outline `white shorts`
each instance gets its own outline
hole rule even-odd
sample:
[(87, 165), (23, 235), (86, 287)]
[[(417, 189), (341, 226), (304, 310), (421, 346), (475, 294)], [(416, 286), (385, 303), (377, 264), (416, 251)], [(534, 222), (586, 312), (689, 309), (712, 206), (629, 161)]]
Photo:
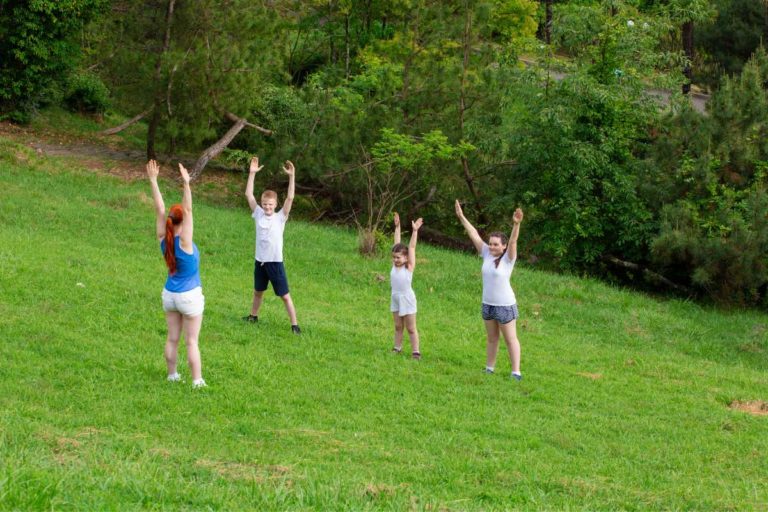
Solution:
[(398, 313), (400, 317), (417, 313), (417, 303), (415, 295), (412, 291), (405, 293), (393, 293), (391, 299), (391, 305), (390, 309), (392, 313)]
[(162, 292), (162, 302), (164, 311), (169, 312), (178, 312), (185, 316), (194, 317), (201, 315), (204, 310), (204, 298), (201, 287), (197, 287), (191, 290), (183, 292), (171, 292), (164, 288)]

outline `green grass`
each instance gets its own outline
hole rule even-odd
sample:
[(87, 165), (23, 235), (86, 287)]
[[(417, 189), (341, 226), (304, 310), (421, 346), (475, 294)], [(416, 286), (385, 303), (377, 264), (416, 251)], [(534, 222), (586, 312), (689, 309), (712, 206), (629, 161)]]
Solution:
[[(250, 305), (254, 235), (248, 211), (196, 202), (196, 241), (201, 250), (206, 312), (200, 342), (207, 389), (193, 392), (188, 372), (182, 365), (183, 385), (167, 384), (162, 354), (165, 328), (159, 297), (166, 271), (154, 236), (148, 185), (100, 176), (33, 153), (0, 138), (0, 508), (28, 510), (184, 509), (189, 510), (649, 510), (751, 510), (768, 508), (768, 419), (727, 408), (732, 400), (768, 399), (766, 383), (768, 316), (757, 312), (725, 312), (681, 301), (662, 301), (588, 280), (533, 271), (521, 264), (512, 277), (520, 305), (524, 382), (511, 381), (503, 347), (496, 376), (483, 375), (485, 336), (479, 313), (480, 261), (467, 255), (421, 245), (414, 286), (418, 299), (423, 361), (391, 355), (391, 325), (387, 260), (358, 257), (355, 233), (291, 220), (287, 226), (285, 248), (288, 273), (304, 336), (292, 337), (280, 300), (268, 295), (258, 326), (240, 322)], [(179, 199), (178, 186), (162, 183), (167, 203)]]

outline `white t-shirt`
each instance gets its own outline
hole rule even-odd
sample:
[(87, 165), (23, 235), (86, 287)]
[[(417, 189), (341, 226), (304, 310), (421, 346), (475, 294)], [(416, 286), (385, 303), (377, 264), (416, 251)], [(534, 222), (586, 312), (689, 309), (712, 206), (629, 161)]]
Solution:
[(265, 215), (264, 211), (261, 207), (257, 205), (252, 214), (252, 218), (255, 220), (256, 236), (255, 259), (260, 262), (283, 262), (283, 256), (282, 251), (283, 245), (283, 236), (285, 224), (287, 220), (287, 216), (283, 213), (282, 209), (269, 216)]
[(515, 261), (509, 259), (505, 252), (502, 256), (497, 268), (494, 262), (496, 258), (490, 254), (488, 245), (484, 243), (482, 249), (481, 255), (483, 259), (482, 272), (483, 286), (482, 303), (495, 306), (510, 306), (516, 304), (516, 299), (510, 283), (510, 278), (514, 267)]

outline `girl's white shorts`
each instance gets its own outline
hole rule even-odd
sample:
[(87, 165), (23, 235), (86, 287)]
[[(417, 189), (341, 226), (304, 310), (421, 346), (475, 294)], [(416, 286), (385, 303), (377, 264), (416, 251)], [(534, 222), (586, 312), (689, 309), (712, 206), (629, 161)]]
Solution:
[(164, 288), (162, 292), (162, 300), (164, 312), (178, 312), (185, 316), (192, 317), (198, 316), (203, 313), (205, 300), (202, 291), (202, 287), (197, 287), (191, 290), (183, 292), (171, 292)]
[(391, 297), (391, 305), (390, 309), (392, 313), (398, 313), (399, 316), (404, 316), (417, 313), (417, 303), (415, 295), (412, 291), (405, 293), (393, 293)]

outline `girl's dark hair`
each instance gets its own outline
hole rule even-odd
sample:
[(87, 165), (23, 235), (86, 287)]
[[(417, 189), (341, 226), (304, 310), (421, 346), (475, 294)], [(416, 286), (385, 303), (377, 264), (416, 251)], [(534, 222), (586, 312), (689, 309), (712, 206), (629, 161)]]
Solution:
[[(493, 231), (488, 236), (489, 240), (494, 237), (499, 238), (502, 245), (507, 245), (508, 241), (507, 236), (503, 232), (497, 231)], [(499, 257), (494, 260), (495, 267), (497, 268), (501, 260), (504, 256), (503, 252)]]
[(399, 253), (404, 254), (407, 256), (409, 251), (407, 246), (406, 245), (401, 243), (396, 243), (392, 248), (392, 253)]
[(176, 271), (175, 245), (174, 242), (174, 231), (173, 227), (179, 224), (183, 221), (183, 209), (180, 204), (175, 204), (171, 206), (166, 222), (165, 245), (164, 256), (170, 275), (173, 275)]

